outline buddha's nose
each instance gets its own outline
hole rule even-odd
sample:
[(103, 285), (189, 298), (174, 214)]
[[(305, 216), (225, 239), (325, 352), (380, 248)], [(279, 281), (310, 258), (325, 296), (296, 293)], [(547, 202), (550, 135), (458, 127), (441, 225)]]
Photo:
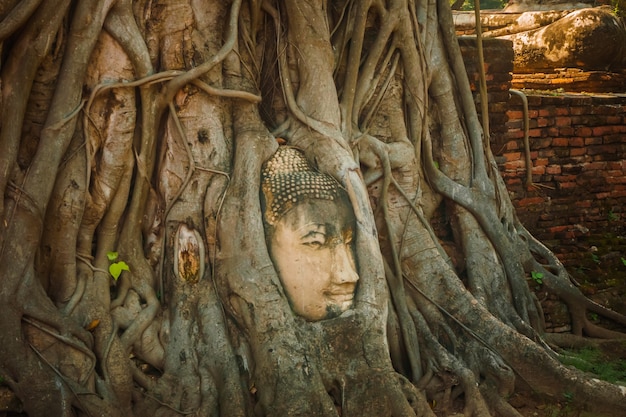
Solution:
[(355, 265), (352, 254), (352, 251), (349, 245), (339, 244), (333, 248), (333, 265), (331, 266), (333, 278), (333, 282), (337, 284), (342, 284), (355, 283), (358, 281), (359, 277), (356, 271)]

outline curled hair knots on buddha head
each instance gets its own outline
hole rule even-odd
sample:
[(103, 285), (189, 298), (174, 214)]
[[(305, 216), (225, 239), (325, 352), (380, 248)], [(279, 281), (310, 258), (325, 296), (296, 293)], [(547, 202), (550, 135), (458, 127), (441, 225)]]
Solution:
[(265, 204), (264, 209), (264, 220), (270, 225), (275, 225), (282, 215), (296, 205), (308, 199), (316, 199), (333, 200), (337, 199), (342, 191), (335, 179), (328, 175), (314, 170), (301, 151), (295, 147), (280, 146), (274, 155), (262, 167), (262, 192)]

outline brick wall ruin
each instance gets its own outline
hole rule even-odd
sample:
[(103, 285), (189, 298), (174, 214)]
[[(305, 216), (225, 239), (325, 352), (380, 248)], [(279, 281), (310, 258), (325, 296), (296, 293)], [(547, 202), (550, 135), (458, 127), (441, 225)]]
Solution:
[[(580, 285), (581, 291), (597, 302), (615, 310), (626, 313), (626, 287), (612, 283), (622, 279), (624, 266), (620, 261), (626, 253), (626, 89), (617, 87), (598, 76), (595, 85), (589, 86), (588, 91), (619, 91), (611, 93), (575, 93), (563, 91), (580, 91), (581, 81), (563, 82), (570, 75), (582, 75), (574, 70), (564, 70), (561, 78), (539, 74), (525, 74), (523, 78), (511, 73), (513, 68), (511, 45), (509, 41), (488, 39), (484, 43), (485, 67), (489, 98), (491, 147), (520, 220), (534, 236), (547, 245), (562, 261)], [(570, 330), (569, 316), (566, 306), (539, 286), (534, 286), (545, 312), (547, 332), (566, 332)], [(472, 88), (477, 95), (478, 85), (477, 56), (474, 39), (461, 37), (460, 44)], [(528, 151), (524, 144), (524, 117), (521, 97), (507, 93), (512, 86), (525, 92), (528, 101)], [(527, 150), (531, 160), (531, 186), (527, 185), (526, 154)], [(435, 220), (435, 227), (442, 231), (446, 218)], [(585, 83), (593, 81), (593, 77), (587, 77)], [(541, 90), (530, 90), (539, 86)], [(547, 86), (553, 90), (543, 90)]]
[(502, 146), (497, 151), (500, 168), (521, 220), (539, 239), (555, 243), (589, 233), (601, 233), (608, 231), (626, 220), (626, 95), (586, 95), (573, 94), (547, 95), (529, 95), (529, 150), (532, 163), (532, 186), (527, 187), (525, 183), (526, 168), (524, 163), (523, 118), (521, 100), (512, 96), (508, 112), (507, 133), (500, 139)]

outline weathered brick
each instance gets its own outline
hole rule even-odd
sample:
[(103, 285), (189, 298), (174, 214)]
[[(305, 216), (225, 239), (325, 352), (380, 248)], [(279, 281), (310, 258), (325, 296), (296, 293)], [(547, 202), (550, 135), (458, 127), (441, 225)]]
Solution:
[(511, 140), (506, 143), (505, 149), (508, 151), (514, 151), (519, 149), (520, 148), (518, 142), (516, 141)]
[(515, 177), (510, 179), (506, 181), (507, 185), (507, 186), (511, 187), (519, 185), (521, 185), (522, 181), (519, 177), (515, 176)]
[(553, 119), (543, 118), (545, 117), (538, 117), (540, 118), (530, 120), (530, 122), (529, 126), (533, 128), (536, 127), (545, 127), (554, 124)]
[(620, 158), (619, 154), (615, 153), (601, 153), (596, 155), (592, 156), (592, 160), (595, 161), (615, 161), (620, 159)]
[(572, 147), (582, 147), (585, 145), (584, 140), (582, 137), (573, 137), (568, 139), (568, 145)]
[(549, 158), (553, 157), (555, 154), (554, 149), (550, 148), (544, 148), (546, 149), (541, 149), (538, 154), (540, 157)]
[(580, 183), (586, 185), (584, 186), (595, 191), (600, 191), (606, 188), (607, 182), (606, 184), (605, 178), (598, 176), (594, 173), (592, 174), (588, 173), (584, 173), (579, 177)]
[(569, 226), (567, 225), (561, 225), (559, 226), (554, 226), (549, 228), (550, 233), (557, 233), (562, 232), (568, 229)]
[(610, 169), (609, 164), (608, 162), (607, 165), (607, 169), (602, 171), (601, 172), (600, 174), (605, 177), (622, 177), (623, 172), (620, 170), (614, 170)]
[(509, 130), (504, 136), (504, 140), (512, 140), (519, 139), (524, 137), (524, 133), (522, 130), (516, 129), (511, 129), (513, 130)]
[(576, 174), (574, 175), (581, 173), (583, 170), (583, 165), (579, 164), (565, 164), (560, 166), (560, 167), (564, 173), (571, 174)]
[(588, 156), (584, 156), (572, 157), (570, 154), (570, 157), (566, 159), (559, 160), (560, 164), (562, 165), (566, 165), (570, 164), (577, 165), (583, 164), (585, 162), (591, 161), (591, 160)]
[(544, 117), (546, 117), (555, 116), (557, 112), (556, 111), (556, 107), (552, 106), (550, 106), (548, 107), (540, 108), (538, 111), (538, 115)]
[(572, 115), (571, 118), (573, 127), (574, 126), (579, 126), (583, 124), (584, 124), (584, 117), (586, 116), (582, 116)]
[(555, 147), (554, 150), (555, 155), (560, 158), (566, 158), (570, 156), (570, 148), (566, 147)]
[(549, 165), (551, 166), (547, 166), (545, 170), (547, 174), (561, 174), (562, 170), (561, 166), (559, 165)]
[(518, 131), (522, 133), (523, 133), (522, 128), (523, 130), (523, 121), (519, 120), (513, 120), (509, 119), (505, 124), (506, 127), (509, 132), (514, 131)]
[(573, 115), (580, 115), (585, 114), (588, 112), (588, 108), (587, 107), (577, 106), (575, 107), (571, 107), (570, 110), (570, 114)]
[(530, 142), (531, 149), (541, 149), (550, 147), (552, 143), (552, 140), (548, 138), (540, 139), (533, 138)]
[(552, 146), (555, 146), (564, 147), (569, 145), (569, 142), (567, 138), (553, 138), (552, 141)]
[(584, 137), (588, 137), (592, 135), (592, 129), (588, 127), (584, 126), (577, 126), (575, 129), (575, 133), (577, 136)]
[(498, 101), (490, 101), (489, 105), (489, 109), (491, 114), (496, 113), (502, 113), (506, 114), (506, 111), (508, 107), (507, 103), (505, 102), (500, 101), (497, 99)]
[(510, 161), (505, 163), (503, 167), (507, 170), (516, 170), (524, 167), (524, 161), (520, 160), (513, 160), (515, 161)]
[(560, 127), (567, 126), (571, 126), (572, 124), (572, 119), (569, 117), (564, 116), (560, 117), (557, 117), (555, 120), (555, 125)]
[(545, 202), (543, 197), (527, 197), (529, 198), (524, 198), (519, 200), (517, 205), (519, 206), (517, 207), (527, 207), (533, 205), (541, 204)]
[(568, 182), (558, 182), (557, 184), (557, 188), (561, 190), (569, 190), (577, 188), (577, 186), (576, 182), (572, 181)]
[(591, 112), (592, 114), (605, 115), (613, 115), (618, 114), (621, 110), (621, 106), (613, 105), (594, 105)]
[(603, 137), (603, 143), (607, 144), (618, 143), (622, 143), (622, 142), (626, 143), (626, 137), (622, 134), (610, 134), (612, 135), (607, 135)]
[(616, 127), (612, 126), (597, 126), (592, 129), (592, 135), (595, 136), (603, 136), (608, 135), (614, 133), (616, 133)]
[(506, 161), (515, 161), (520, 160), (522, 155), (521, 152), (511, 152), (503, 155), (504, 156)]
[(563, 116), (568, 115), (570, 114), (570, 110), (569, 107), (557, 107), (556, 110), (556, 115), (559, 116)]
[(546, 136), (549, 137), (558, 137), (559, 135), (559, 128), (555, 127), (547, 127), (546, 129), (545, 127)]
[(563, 183), (574, 182), (576, 181), (577, 176), (575, 175), (555, 175), (554, 178), (555, 180)]
[(607, 163), (605, 162), (590, 162), (583, 164), (583, 171), (589, 171), (602, 170), (606, 169)]
[(611, 155), (611, 154), (615, 155), (615, 153), (617, 150), (617, 146), (613, 145), (601, 145), (599, 146), (595, 145), (597, 146), (592, 146), (588, 147), (587, 153), (590, 155), (605, 155), (608, 159)]
[(535, 138), (538, 137), (543, 137), (545, 136), (545, 132), (544, 130), (539, 128), (534, 128), (536, 129), (529, 129), (528, 135), (531, 137)]
[(546, 167), (544, 166), (533, 166), (531, 171), (533, 175), (543, 175), (546, 171)]
[(603, 139), (600, 137), (585, 137), (585, 146), (594, 145), (599, 145), (603, 143)]
[(626, 184), (626, 176), (620, 175), (618, 176), (607, 176), (606, 178), (606, 182), (609, 184)]

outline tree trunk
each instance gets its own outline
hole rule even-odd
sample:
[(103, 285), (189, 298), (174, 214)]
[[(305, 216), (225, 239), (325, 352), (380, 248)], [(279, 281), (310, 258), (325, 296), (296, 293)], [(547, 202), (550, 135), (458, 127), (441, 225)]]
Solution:
[[(456, 40), (449, 2), (358, 2), (130, 0), (99, 2), (43, 0), (7, 3), (0, 8), (1, 75), (0, 185), (3, 195), (0, 252), (1, 300), (6, 309), (0, 320), (0, 377), (20, 405), (11, 410), (33, 416), (209, 416), (435, 416), (464, 410), (465, 415), (519, 415), (507, 402), (519, 379), (550, 396), (568, 395), (602, 414), (626, 411), (624, 389), (560, 365), (558, 354), (543, 341), (541, 309), (526, 282), (532, 270), (543, 273), (545, 285), (569, 304), (576, 333), (625, 338), (622, 333), (601, 330), (585, 319), (588, 310), (626, 326), (626, 318), (584, 299), (556, 258), (520, 225), (483, 136)], [(319, 228), (306, 235), (291, 256), (319, 269), (285, 277), (271, 235), (292, 213), (306, 213), (296, 219)], [(264, 183), (278, 150), (291, 149), (301, 176), (287, 184), (274, 213)], [(321, 319), (308, 317), (297, 305), (286, 278), (307, 289), (327, 275), (332, 283), (318, 296), (328, 303)], [(433, 230), (432, 219), (445, 210), (450, 230)], [(334, 282), (353, 273), (351, 284)], [(338, 297), (331, 288), (352, 288)]]

